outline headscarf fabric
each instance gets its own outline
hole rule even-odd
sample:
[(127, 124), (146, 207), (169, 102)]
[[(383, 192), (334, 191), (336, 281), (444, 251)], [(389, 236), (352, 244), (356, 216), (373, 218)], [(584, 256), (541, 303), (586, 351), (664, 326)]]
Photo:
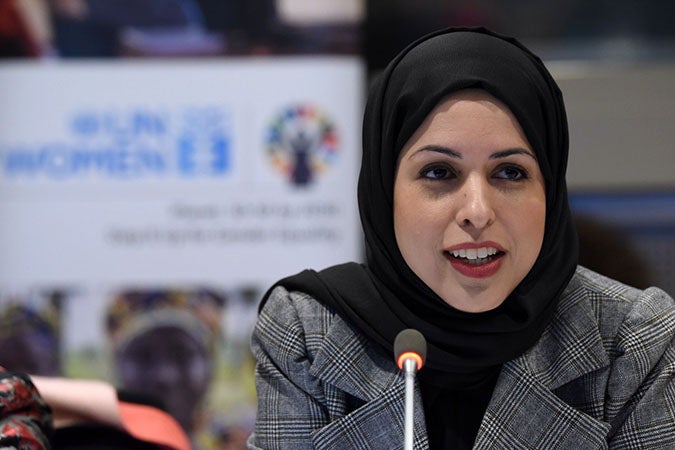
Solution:
[[(482, 28), (449, 28), (420, 38), (397, 55), (371, 86), (364, 114), (362, 163), (358, 184), (358, 201), (366, 248), (366, 264), (349, 263), (315, 272), (307, 270), (278, 282), (288, 289), (304, 291), (334, 309), (360, 332), (389, 352), (393, 352), (393, 343), (397, 334), (405, 328), (418, 329), (428, 342), (426, 371), (444, 386), (458, 387), (474, 385), (490, 375), (503, 363), (521, 354), (536, 342), (551, 319), (561, 294), (574, 272), (578, 255), (577, 238), (568, 203), (565, 177), (568, 152), (567, 120), (561, 92), (541, 60), (518, 41)], [(451, 94), (464, 89), (483, 89), (507, 105), (518, 121), (535, 153), (545, 181), (546, 211), (544, 238), (538, 257), (529, 273), (499, 307), (486, 312), (474, 313), (460, 311), (447, 304), (408, 267), (397, 246), (393, 222), (393, 191), (398, 158), (403, 147), (434, 107)]]

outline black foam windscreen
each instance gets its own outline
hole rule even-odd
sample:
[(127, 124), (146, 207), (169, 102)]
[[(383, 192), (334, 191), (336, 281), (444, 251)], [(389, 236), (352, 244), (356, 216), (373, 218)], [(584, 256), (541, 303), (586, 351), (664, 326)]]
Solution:
[(418, 331), (414, 329), (405, 329), (397, 334), (394, 344), (395, 359), (398, 360), (401, 355), (407, 352), (412, 352), (417, 354), (422, 358), (422, 362), (424, 362), (426, 358), (427, 346), (424, 336)]

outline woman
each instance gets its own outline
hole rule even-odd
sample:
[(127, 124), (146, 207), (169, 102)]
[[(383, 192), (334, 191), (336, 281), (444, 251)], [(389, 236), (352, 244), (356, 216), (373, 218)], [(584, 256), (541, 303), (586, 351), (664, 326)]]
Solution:
[(675, 303), (661, 289), (636, 290), (577, 266), (577, 240), (568, 204), (565, 177), (568, 148), (567, 118), (559, 89), (539, 59), (515, 40), (481, 29), (449, 29), (429, 35), (412, 44), (393, 60), (372, 88), (365, 111), (363, 150), (358, 196), (366, 244), (367, 265), (348, 263), (318, 272), (306, 271), (278, 282), (265, 296), (251, 342), (257, 361), (258, 417), (248, 448), (283, 449), (327, 448), (392, 449), (403, 447), (404, 379), (393, 359), (394, 338), (403, 329), (416, 328), (428, 342), (427, 362), (416, 383), (415, 449), (472, 448), (668, 448), (675, 446)]

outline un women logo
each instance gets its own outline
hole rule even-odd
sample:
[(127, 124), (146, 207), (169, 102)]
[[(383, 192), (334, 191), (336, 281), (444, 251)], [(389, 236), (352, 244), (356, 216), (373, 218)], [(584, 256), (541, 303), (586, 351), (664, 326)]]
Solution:
[(334, 163), (338, 153), (338, 139), (334, 125), (328, 118), (314, 107), (306, 104), (289, 106), (273, 119), (268, 130), (266, 145), (268, 155), (275, 169), (289, 180), (294, 186), (306, 186), (314, 182), (316, 177)]

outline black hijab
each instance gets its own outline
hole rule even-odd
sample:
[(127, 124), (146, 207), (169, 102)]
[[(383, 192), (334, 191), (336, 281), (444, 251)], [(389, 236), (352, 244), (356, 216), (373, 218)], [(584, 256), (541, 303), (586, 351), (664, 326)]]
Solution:
[[(505, 362), (521, 354), (536, 342), (551, 319), (563, 290), (574, 273), (578, 253), (576, 235), (568, 204), (565, 176), (568, 151), (568, 130), (561, 92), (540, 59), (517, 41), (482, 28), (451, 28), (425, 36), (404, 49), (386, 68), (371, 88), (364, 115), (362, 164), (358, 185), (358, 199), (366, 246), (366, 265), (350, 263), (318, 271), (307, 270), (277, 283), (289, 289), (306, 292), (333, 309), (373, 342), (392, 354), (394, 338), (404, 328), (416, 328), (427, 338), (428, 346), (426, 372), (428, 378), (445, 387), (466, 387), (480, 383)], [(405, 262), (396, 244), (393, 222), (393, 188), (398, 156), (403, 146), (435, 106), (451, 93), (468, 88), (483, 89), (507, 105), (516, 117), (536, 154), (545, 181), (546, 195), (546, 223), (542, 248), (531, 271), (500, 306), (490, 311), (478, 313), (462, 312), (448, 305), (415, 275)]]

